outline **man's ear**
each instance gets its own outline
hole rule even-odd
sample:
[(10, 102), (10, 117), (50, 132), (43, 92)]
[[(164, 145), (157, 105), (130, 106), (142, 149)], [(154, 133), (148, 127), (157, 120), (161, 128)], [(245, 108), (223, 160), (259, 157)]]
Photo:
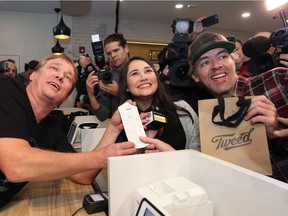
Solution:
[(200, 82), (199, 78), (198, 77), (195, 73), (196, 72), (192, 73), (192, 75), (191, 76), (196, 83)]
[(128, 44), (125, 44), (125, 45), (124, 49), (126, 53), (129, 53), (129, 49)]
[(34, 71), (30, 74), (29, 79), (31, 81), (33, 81), (35, 75)]

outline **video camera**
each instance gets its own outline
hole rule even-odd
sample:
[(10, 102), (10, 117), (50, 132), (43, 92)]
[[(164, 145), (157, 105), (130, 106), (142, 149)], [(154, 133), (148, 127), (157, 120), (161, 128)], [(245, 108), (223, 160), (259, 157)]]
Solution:
[[(263, 36), (259, 36), (254, 38), (249, 39), (248, 41), (244, 43), (242, 48), (243, 52), (246, 56), (251, 58), (249, 62), (247, 75), (252, 76), (258, 75), (276, 67), (281, 67), (279, 56), (282, 53), (288, 53), (288, 27), (285, 27), (272, 32), (269, 38)], [(273, 54), (267, 52), (271, 47), (277, 48)]]
[(0, 73), (4, 73), (9, 71), (8, 64), (6, 61), (1, 61), (0, 64)]
[[(160, 68), (159, 67), (161, 81), (169, 80), (170, 85), (179, 86), (192, 86), (193, 84), (192, 80), (188, 76), (189, 67), (188, 60), (188, 49), (190, 44), (189, 35), (193, 30), (194, 21), (186, 18), (178, 18), (173, 21), (171, 26), (174, 34), (173, 38), (171, 43), (170, 43), (159, 53), (158, 57), (158, 61)], [(166, 66), (169, 65), (169, 71), (167, 76), (161, 73)]]

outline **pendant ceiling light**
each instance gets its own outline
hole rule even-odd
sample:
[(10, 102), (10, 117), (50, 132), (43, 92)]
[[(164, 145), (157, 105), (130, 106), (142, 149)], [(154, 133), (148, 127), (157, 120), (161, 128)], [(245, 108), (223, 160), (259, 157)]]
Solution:
[[(60, 21), (57, 26), (53, 27), (53, 34), (55, 38), (60, 39), (66, 39), (70, 38), (71, 33), (71, 29), (64, 23), (63, 16), (63, 12), (62, 10), (61, 17)], [(57, 23), (58, 21), (58, 14), (61, 10), (60, 8), (56, 8), (54, 9), (57, 14)]]
[(60, 44), (57, 38), (57, 41), (54, 47), (52, 47), (52, 51), (53, 55), (62, 55), (64, 51), (64, 49)]

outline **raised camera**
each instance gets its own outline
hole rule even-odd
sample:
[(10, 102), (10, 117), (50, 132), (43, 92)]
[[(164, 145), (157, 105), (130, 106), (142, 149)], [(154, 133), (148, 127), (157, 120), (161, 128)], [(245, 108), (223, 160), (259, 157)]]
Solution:
[[(286, 67), (280, 63), (280, 59), (279, 57), (281, 53), (288, 54), (288, 27), (285, 27), (272, 32), (269, 38), (263, 36), (259, 36), (251, 39), (244, 43), (243, 48), (243, 52), (246, 56), (250, 57), (247, 73), (249, 76), (253, 76), (261, 74), (276, 67)], [(273, 53), (269, 53), (268, 51), (271, 46), (278, 49)], [(251, 43), (253, 39), (255, 43)]]
[(98, 71), (94, 70), (96, 71), (96, 74), (103, 83), (106, 84), (112, 83), (113, 79), (113, 75), (109, 69), (105, 68), (105, 60), (103, 44), (101, 40), (100, 39), (98, 34), (96, 34), (91, 36), (92, 40), (92, 48), (95, 60), (96, 65), (101, 69)]
[(159, 53), (158, 58), (158, 62), (160, 67), (159, 71), (162, 71), (167, 64), (169, 67), (169, 71), (166, 78), (160, 75), (161, 81), (169, 80), (169, 84), (173, 86), (180, 86), (184, 87), (193, 86), (194, 84), (191, 78), (188, 77), (189, 66), (187, 58), (188, 58), (188, 50), (190, 42), (189, 38), (189, 34), (193, 31), (193, 26), (194, 22), (192, 20), (185, 18), (178, 18), (173, 21), (172, 28), (174, 35), (171, 42)]
[(109, 69), (102, 69), (100, 70), (99, 70), (97, 74), (99, 78), (104, 84), (108, 84), (113, 82), (113, 75)]

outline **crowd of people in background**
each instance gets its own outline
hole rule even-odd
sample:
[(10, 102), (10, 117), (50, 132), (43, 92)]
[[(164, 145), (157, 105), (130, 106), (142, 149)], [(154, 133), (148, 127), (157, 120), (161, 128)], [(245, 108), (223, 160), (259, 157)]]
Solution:
[[(196, 84), (195, 86), (186, 88), (170, 85), (168, 78), (163, 82), (167, 92), (161, 92), (162, 86), (157, 77), (158, 91), (149, 94), (142, 89), (134, 88), (129, 85), (130, 76), (128, 72), (131, 62), (127, 56), (129, 51), (126, 43), (127, 52), (123, 52), (125, 48), (119, 41), (118, 50), (123, 50), (122, 55), (125, 60), (121, 66), (125, 65), (124, 70), (121, 71), (120, 81), (117, 81), (117, 90), (113, 91), (114, 98), (118, 98), (118, 103), (116, 107), (124, 103), (127, 99), (131, 99), (137, 102), (139, 113), (146, 113), (156, 107), (169, 116), (163, 107), (165, 107), (166, 94), (170, 95), (174, 103), (185, 100), (184, 103), (194, 110), (193, 115), (190, 114), (190, 130), (195, 130), (195, 121), (198, 125), (198, 117), (194, 113), (198, 113), (197, 100), (204, 99), (222, 97), (260, 95), (253, 99), (248, 113), (245, 119), (250, 121), (254, 124), (259, 122), (265, 124), (266, 127), (273, 169), (273, 177), (283, 181), (287, 181), (288, 175), (287, 145), (282, 144), (285, 130), (279, 130), (279, 124), (286, 124), (287, 112), (286, 97), (287, 93), (286, 86), (286, 69), (267, 68), (271, 72), (263, 73), (255, 72), (255, 67), (254, 58), (267, 53), (272, 54), (279, 51), (269, 44), (269, 48), (262, 44), (265, 36), (265, 42), (269, 41), (270, 32), (260, 32), (256, 34), (243, 44), (241, 40), (237, 38), (229, 42), (224, 35), (208, 33), (201, 25), (202, 16), (194, 24), (194, 31), (189, 36), (192, 42), (189, 48), (189, 55), (188, 59), (190, 71), (189, 76)], [(157, 138), (158, 142), (154, 143), (158, 148), (165, 149), (167, 142), (170, 146), (166, 149), (182, 149), (189, 148), (201, 150), (194, 144), (192, 145), (186, 144), (190, 138), (186, 136), (182, 143), (182, 147), (173, 139), (173, 135), (168, 138), (161, 137), (165, 131), (169, 133), (169, 128), (181, 128), (180, 132), (184, 130), (187, 135), (187, 125), (178, 126), (168, 120), (168, 124), (160, 130), (154, 131), (152, 137)], [(131, 59), (135, 69), (132, 78), (139, 77), (139, 86), (142, 86), (141, 82), (155, 88), (150, 76), (156, 73), (148, 60), (135, 57)], [(87, 80), (87, 85), (91, 93), (89, 98), (93, 100), (98, 97), (93, 91), (94, 85), (89, 86), (92, 79), (97, 79), (91, 74)], [(257, 55), (251, 56), (248, 50), (248, 58), (243, 52), (243, 45), (246, 50), (255, 49), (255, 47), (262, 46)], [(279, 55), (281, 66), (287, 66), (288, 54), (280, 53)], [(167, 65), (162, 72), (166, 77), (169, 72), (169, 65)], [(110, 105), (109, 112), (110, 117), (115, 110), (115, 107)], [(195, 131), (194, 134), (188, 134), (194, 140), (198, 140), (197, 135)], [(107, 91), (109, 84), (100, 86), (101, 90)], [(201, 43), (208, 46), (204, 49), (199, 51)], [(144, 71), (148, 71), (143, 65), (150, 67), (151, 74)], [(118, 138), (118, 140), (125, 140), (123, 133)], [(147, 136), (151, 136), (151, 130), (146, 129)], [(154, 96), (160, 93), (162, 101)], [(108, 60), (113, 64), (112, 57), (108, 55)], [(278, 81), (272, 84), (271, 77)], [(121, 59), (119, 52), (118, 57), (115, 53), (116, 58)], [(173, 97), (175, 92), (177, 92), (177, 97)], [(214, 44), (210, 50), (210, 43)], [(219, 46), (214, 45), (221, 41)], [(221, 49), (221, 55), (217, 53)], [(219, 61), (222, 57), (225, 61)], [(118, 96), (114, 93), (118, 90)], [(94, 81), (95, 86), (99, 83)], [(222, 46), (224, 40), (226, 45)], [(175, 116), (175, 107), (173, 111)], [(256, 65), (260, 67), (263, 65)]]
[[(105, 68), (111, 72), (113, 76), (111, 83), (106, 83), (99, 78), (98, 67), (94, 65), (95, 70), (91, 71), (84, 81), (84, 91), (78, 94), (74, 105), (88, 110), (100, 120), (111, 119), (100, 142), (95, 149), (88, 153), (76, 153), (68, 141), (65, 133), (59, 132), (56, 121), (51, 112), (67, 99), (77, 84), (79, 76), (94, 62), (87, 56), (80, 56), (79, 62), (81, 69), (77, 71), (73, 61), (64, 54), (60, 56), (51, 56), (41, 61), (33, 60), (25, 64), (25, 71), (17, 74), (16, 62), (10, 59), (6, 60), (8, 69), (0, 75), (0, 98), (8, 103), (0, 105), (0, 118), (8, 124), (2, 124), (0, 131), (0, 190), (1, 197), (0, 207), (6, 203), (24, 186), (27, 181), (40, 181), (64, 178), (69, 178), (76, 182), (89, 185), (101, 169), (107, 167), (106, 157), (113, 156), (135, 154), (136, 150), (134, 144), (127, 141), (119, 112), (116, 108), (127, 101), (138, 108), (139, 114), (144, 122), (149, 112), (154, 111), (164, 114), (168, 122), (159, 128), (150, 128), (144, 127), (147, 137), (139, 138), (144, 142), (150, 143), (144, 152), (167, 151), (186, 149), (192, 149), (200, 151), (198, 109), (195, 105), (199, 99), (242, 96), (254, 96), (245, 119), (253, 124), (260, 123), (264, 124), (266, 129), (273, 172), (272, 177), (288, 183), (288, 131), (287, 127), (288, 123), (288, 54), (279, 52), (279, 67), (274, 67), (262, 73), (253, 74), (253, 56), (247, 57), (243, 51), (244, 46), (247, 51), (247, 42), (243, 43), (239, 38), (231, 41), (221, 34), (209, 32), (201, 26), (201, 17), (194, 23), (194, 32), (188, 36), (191, 39), (188, 52), (189, 71), (188, 76), (196, 85), (192, 88), (180, 88), (180, 97), (170, 97), (167, 83), (161, 82), (159, 75), (152, 62), (142, 57), (130, 57), (127, 41), (122, 34), (117, 33), (107, 36), (104, 41), (104, 47), (108, 62)], [(265, 37), (269, 40), (269, 34), (259, 33), (247, 41), (254, 46)], [(268, 53), (273, 54), (280, 51), (271, 46), (260, 55)], [(164, 69), (169, 70), (168, 66)]]

